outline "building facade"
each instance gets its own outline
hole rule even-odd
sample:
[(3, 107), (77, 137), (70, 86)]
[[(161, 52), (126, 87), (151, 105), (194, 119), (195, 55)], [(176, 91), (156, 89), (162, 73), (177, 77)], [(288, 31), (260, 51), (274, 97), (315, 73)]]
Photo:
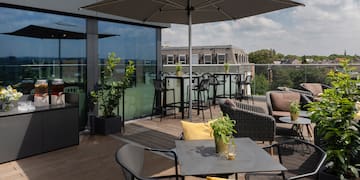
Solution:
[[(235, 47), (231, 45), (220, 45), (218, 46), (194, 46), (192, 53), (192, 64), (222, 64), (226, 63), (231, 64), (248, 64), (248, 56), (245, 51), (239, 48)], [(162, 63), (164, 64), (189, 64), (189, 55), (187, 47), (161, 47)]]

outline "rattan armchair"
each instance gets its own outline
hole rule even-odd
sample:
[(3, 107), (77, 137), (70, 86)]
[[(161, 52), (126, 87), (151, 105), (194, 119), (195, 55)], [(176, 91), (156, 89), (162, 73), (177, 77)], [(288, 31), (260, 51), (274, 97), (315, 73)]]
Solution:
[(265, 114), (263, 108), (254, 106), (248, 104), (244, 104), (239, 102), (235, 103), (235, 106), (230, 105), (224, 101), (220, 101), (220, 108), (224, 115), (229, 115), (230, 118), (236, 121), (235, 127), (237, 132), (234, 136), (237, 137), (248, 137), (255, 141), (268, 141), (273, 142), (275, 138), (276, 127), (275, 120), (272, 116)]

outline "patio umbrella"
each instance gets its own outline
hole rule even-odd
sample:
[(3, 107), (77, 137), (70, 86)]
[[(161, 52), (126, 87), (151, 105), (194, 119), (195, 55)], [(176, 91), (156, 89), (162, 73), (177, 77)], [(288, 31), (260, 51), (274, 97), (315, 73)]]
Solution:
[[(86, 33), (79, 30), (75, 28), (73, 28), (77, 26), (61, 23), (53, 23), (55, 24), (43, 25), (29, 25), (15, 31), (6, 33), (1, 33), (3, 34), (19, 36), (35, 38), (46, 39), (57, 39), (58, 41), (58, 57), (60, 61), (60, 64), (62, 64), (61, 55), (61, 40), (64, 39), (86, 39)], [(116, 36), (112, 34), (99, 34), (99, 38), (103, 38), (112, 36)], [(60, 65), (60, 77), (62, 77), (62, 68)]]
[[(105, 0), (83, 7), (83, 8), (96, 11), (114, 15), (121, 16), (146, 22), (154, 22), (167, 23), (184, 24), (188, 25), (189, 61), (189, 73), (190, 75), (189, 82), (191, 85), (192, 79), (192, 53), (191, 30), (192, 24), (215, 22), (229, 20), (234, 20), (259, 14), (286, 8), (297, 6), (303, 4), (288, 0)], [(189, 109), (192, 110), (192, 102), (191, 93), (189, 93)], [(191, 113), (189, 113), (189, 118), (191, 121)]]

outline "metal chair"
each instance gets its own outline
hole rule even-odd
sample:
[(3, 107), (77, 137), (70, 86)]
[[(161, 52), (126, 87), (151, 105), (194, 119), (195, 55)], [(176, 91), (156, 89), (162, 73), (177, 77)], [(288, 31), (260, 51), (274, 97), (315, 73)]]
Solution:
[[(115, 153), (115, 158), (117, 163), (121, 166), (123, 174), (124, 174), (125, 180), (133, 180), (138, 179), (136, 180), (158, 179), (167, 178), (167, 179), (171, 178), (175, 178), (176, 180), (184, 178), (178, 174), (178, 168), (177, 166), (178, 162), (177, 157), (175, 152), (170, 150), (155, 149), (147, 148), (142, 148), (131, 144), (127, 144), (123, 146)], [(169, 154), (167, 155), (172, 155), (174, 158), (175, 175), (158, 176), (154, 177), (144, 177), (143, 172), (146, 168), (144, 165), (144, 155), (145, 151), (164, 153)]]
[[(174, 118), (176, 118), (176, 110), (175, 103), (176, 105), (175, 98), (175, 91), (173, 88), (169, 89), (165, 88), (164, 83), (166, 83), (162, 80), (156, 79), (152, 81), (155, 89), (153, 101), (152, 113), (151, 118), (151, 120), (154, 114), (154, 110), (156, 111), (160, 111), (161, 114), (160, 119), (160, 120), (162, 119), (162, 115), (166, 113), (168, 107), (173, 108), (174, 112)], [(169, 104), (166, 103), (166, 99), (164, 97), (163, 102), (164, 103), (159, 102), (161, 103), (157, 105), (156, 101), (157, 97), (160, 97), (160, 100), (163, 94), (168, 92), (168, 91), (172, 92), (173, 96), (173, 102)]]
[(250, 92), (251, 94), (249, 98), (248, 94), (250, 93), (247, 90), (249, 85), (251, 85), (252, 77), (252, 75), (246, 75), (244, 80), (241, 79), (241, 75), (240, 74), (236, 76), (236, 91), (235, 98), (241, 101), (244, 99), (248, 99), (247, 100), (250, 98), (252, 99), (252, 103), (254, 104), (254, 99), (252, 93)]
[(208, 92), (208, 99), (212, 99), (213, 105), (217, 104), (216, 103), (217, 91), (217, 86), (223, 85), (223, 84), (219, 82), (219, 81), (216, 77), (216, 76), (212, 74), (207, 72), (202, 75), (202, 79), (209, 79), (209, 86), (212, 86), (213, 88), (213, 95), (211, 98), (209, 94), (210, 90)]
[(280, 163), (288, 169), (287, 171), (283, 171), (279, 173), (249, 173), (245, 175), (245, 180), (262, 179), (269, 179), (272, 175), (273, 179), (286, 179), (290, 180), (295, 179), (316, 179), (317, 174), (319, 170), (323, 164), (326, 158), (326, 153), (319, 147), (315, 145), (305, 141), (297, 139), (292, 139), (280, 143), (271, 145), (271, 146), (264, 148), (264, 150), (269, 150), (273, 147), (276, 154), (277, 152)]

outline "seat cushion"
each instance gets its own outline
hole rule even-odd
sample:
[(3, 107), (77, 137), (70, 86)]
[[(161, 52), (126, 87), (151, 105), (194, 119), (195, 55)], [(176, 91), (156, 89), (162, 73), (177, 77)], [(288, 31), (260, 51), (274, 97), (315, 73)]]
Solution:
[(290, 111), (290, 106), (291, 102), (295, 102), (293, 101), (300, 103), (300, 94), (295, 92), (272, 92), (270, 95), (273, 111)]
[(314, 96), (319, 96), (322, 92), (323, 94), (323, 89), (320, 83), (303, 83), (304, 88), (310, 91)]
[(181, 121), (182, 126), (183, 128), (184, 140), (200, 140), (213, 139), (213, 136), (211, 135), (212, 131), (211, 126), (210, 127), (209, 123), (196, 123), (185, 121)]
[(272, 111), (272, 116), (279, 117), (290, 116), (290, 112), (288, 111)]

